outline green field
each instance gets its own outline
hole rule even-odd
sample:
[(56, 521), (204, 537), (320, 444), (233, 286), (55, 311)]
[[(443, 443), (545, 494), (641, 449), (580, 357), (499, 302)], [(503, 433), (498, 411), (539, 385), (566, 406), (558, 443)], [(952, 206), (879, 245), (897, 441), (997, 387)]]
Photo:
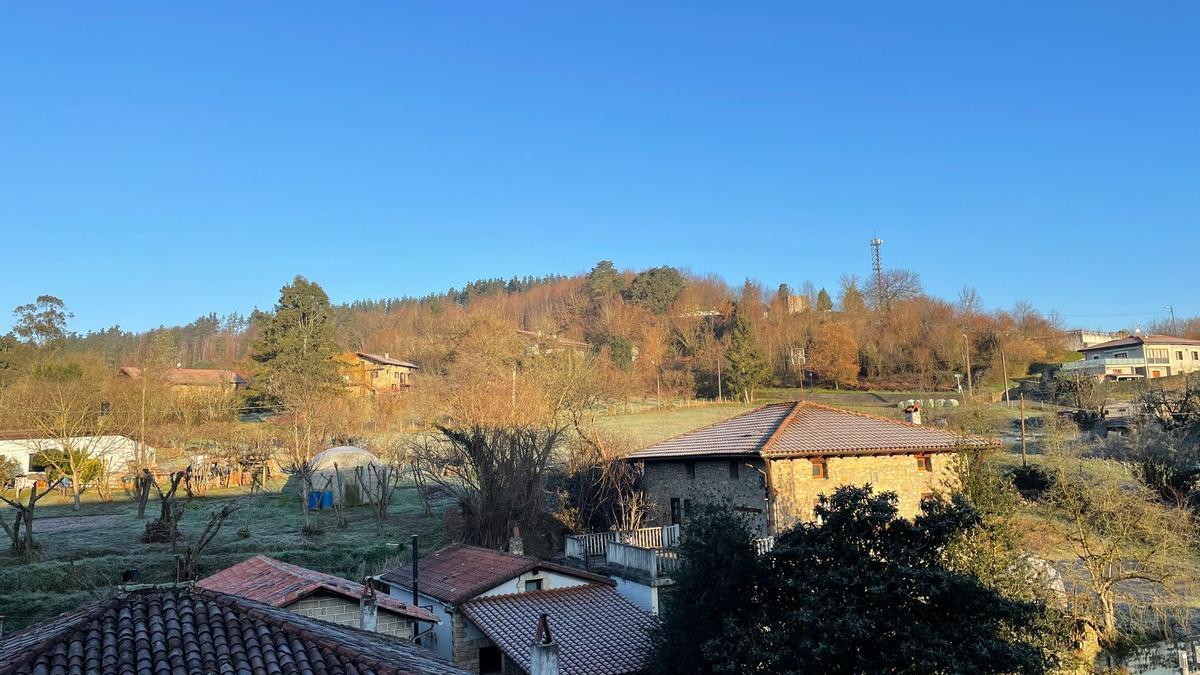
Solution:
[[(363, 565), (372, 573), (396, 556), (407, 556), (411, 534), (419, 534), (424, 551), (444, 544), (443, 519), (445, 504), (435, 506), (433, 516), (424, 516), (413, 488), (398, 489), (390, 511), (390, 522), (380, 530), (367, 507), (347, 509), (349, 528), (338, 529), (333, 511), (312, 512), (313, 523), (324, 530), (323, 535), (303, 536), (304, 518), (297, 496), (278, 493), (279, 483), (270, 486), (276, 491), (249, 495), (242, 489), (231, 489), (192, 500), (181, 523), (180, 554), (205, 526), (211, 512), (231, 500), (239, 500), (244, 506), (230, 518), (200, 562), (203, 576), (259, 554), (355, 579)], [(78, 513), (53, 494), (39, 502), (34, 526), (42, 560), (22, 563), (5, 553), (0, 554), (0, 609), (6, 630), (13, 630), (80, 605), (109, 592), (125, 570), (139, 569), (144, 583), (174, 582), (176, 563), (169, 544), (139, 544), (145, 523), (158, 513), (156, 499), (148, 505), (146, 521), (136, 518), (136, 505), (124, 499), (107, 503), (88, 501)], [(12, 510), (5, 507), (0, 516), (11, 522)], [(248, 538), (238, 533), (248, 527)]]

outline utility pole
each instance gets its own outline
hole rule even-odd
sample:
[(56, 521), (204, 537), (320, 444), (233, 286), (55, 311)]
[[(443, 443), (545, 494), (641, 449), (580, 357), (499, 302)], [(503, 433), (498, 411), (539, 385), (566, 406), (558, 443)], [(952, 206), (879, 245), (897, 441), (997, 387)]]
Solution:
[(1009, 382), (1005, 352), (1002, 343), (1000, 346), (1000, 352), (1002, 363), (1002, 368), (1004, 380), (1004, 394), (1006, 405), (1006, 407), (1011, 407), (1011, 400), (1009, 392)]
[(964, 350), (966, 366), (966, 373), (968, 385), (968, 394), (970, 399), (974, 398), (973, 380), (970, 362), (970, 351), (969, 338), (967, 333), (963, 333), (962, 335), (964, 339)]
[(1179, 335), (1177, 326), (1176, 322), (1176, 318), (1174, 309), (1172, 305), (1169, 305), (1165, 308), (1170, 312), (1172, 331), (1172, 335), (1177, 336)]
[(1021, 393), (1019, 398), (1020, 402), (1020, 421), (1021, 443), (1022, 466), (1027, 468), (1026, 426), (1025, 421), (1025, 410), (1023, 393)]
[(718, 354), (717, 363), (717, 373), (718, 395), (718, 402), (723, 402), (722, 379), (721, 358)]

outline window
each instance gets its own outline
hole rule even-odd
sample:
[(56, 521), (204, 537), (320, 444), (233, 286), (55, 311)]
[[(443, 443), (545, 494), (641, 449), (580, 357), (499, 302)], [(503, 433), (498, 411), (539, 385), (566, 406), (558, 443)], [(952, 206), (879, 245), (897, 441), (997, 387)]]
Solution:
[(828, 477), (826, 458), (814, 458), (810, 460), (812, 464), (812, 477), (815, 479), (827, 479)]
[(377, 379), (379, 376), (379, 371), (372, 371), (372, 377), (373, 379)]
[(676, 525), (680, 524), (682, 520), (681, 501), (679, 498), (670, 498), (671, 525)]
[(739, 478), (740, 474), (740, 466), (738, 460), (730, 460), (729, 465), (729, 478), (735, 480)]
[(685, 462), (685, 471), (687, 478), (691, 479), (695, 479), (696, 475), (696, 467), (694, 462)]
[(1184, 358), (1183, 351), (1177, 349), (1176, 354), (1176, 360), (1183, 360)]
[(1200, 361), (1200, 351), (1195, 351), (1195, 350), (1191, 352), (1191, 356), (1193, 361)]
[(394, 379), (401, 379), (401, 373), (397, 372), (394, 372), (393, 375)]
[(1128, 358), (1128, 352), (1117, 352), (1113, 354), (1113, 358)]
[(933, 468), (932, 465), (932, 457), (929, 455), (916, 455), (917, 465), (917, 470), (920, 472), (932, 472)]
[(492, 645), (479, 648), (479, 673), (484, 674), (499, 673), (503, 673), (503, 666), (502, 653), (497, 646)]
[(543, 579), (533, 579), (531, 580), (526, 580), (524, 584), (525, 592), (530, 592), (541, 591), (543, 588)]

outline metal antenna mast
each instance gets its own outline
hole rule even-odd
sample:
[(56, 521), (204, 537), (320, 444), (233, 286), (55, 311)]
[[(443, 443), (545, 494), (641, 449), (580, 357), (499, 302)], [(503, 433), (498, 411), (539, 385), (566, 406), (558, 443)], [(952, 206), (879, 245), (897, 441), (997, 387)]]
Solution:
[(883, 289), (883, 271), (881, 255), (881, 247), (884, 241), (878, 237), (874, 237), (870, 242), (872, 249), (873, 268), (874, 276), (874, 282), (877, 298), (881, 297)]

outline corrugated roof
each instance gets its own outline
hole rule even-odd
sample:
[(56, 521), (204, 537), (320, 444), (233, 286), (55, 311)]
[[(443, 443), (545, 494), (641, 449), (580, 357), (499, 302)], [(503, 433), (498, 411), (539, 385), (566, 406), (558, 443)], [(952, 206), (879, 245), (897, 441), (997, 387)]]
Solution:
[(1134, 335), (1080, 348), (1080, 352), (1146, 344), (1157, 345), (1169, 345), (1200, 346), (1200, 340), (1157, 334), (1149, 335)]
[(355, 352), (355, 356), (384, 365), (389, 365), (406, 367), (415, 369), (419, 369), (418, 365), (405, 361), (389, 357), (391, 356), (360, 352)]
[(505, 653), (527, 671), (531, 668), (530, 653), (540, 614), (547, 614), (551, 636), (560, 648), (560, 672), (564, 675), (614, 675), (644, 671), (651, 646), (649, 632), (654, 624), (654, 618), (608, 586), (587, 585), (567, 588), (480, 598), (466, 603), (462, 607), (464, 614)]
[(321, 621), (231, 595), (203, 589), (153, 588), (131, 591), (72, 611), (0, 639), (0, 675), (92, 673), (111, 675), (170, 673), (177, 675), (209, 675), (213, 673), (244, 673), (250, 675), (349, 673), (466, 675), (463, 671), (406, 640)]
[[(364, 588), (363, 584), (280, 561), (276, 559), (259, 555), (225, 569), (197, 582), (198, 587), (231, 594), (277, 607), (284, 607), (315, 592), (322, 590), (356, 601), (361, 600)], [(411, 606), (381, 594), (377, 594), (377, 608), (431, 623), (439, 623), (437, 616), (427, 609)]]
[[(163, 379), (167, 382), (174, 385), (206, 385), (211, 386), (227, 384), (241, 385), (247, 384), (247, 380), (235, 370), (217, 369), (172, 368), (164, 371)], [(142, 368), (131, 366), (124, 366), (119, 369), (122, 374), (132, 378), (137, 378), (141, 376)]]
[[(418, 568), (418, 584), (420, 593), (452, 605), (457, 605), (522, 574), (539, 569), (551, 570), (582, 579), (612, 585), (613, 581), (606, 577), (529, 556), (520, 556), (484, 548), (462, 544), (453, 544), (420, 558)], [(411, 563), (381, 575), (380, 579), (395, 585), (411, 589), (412, 577)]]
[(632, 460), (753, 455), (769, 457), (872, 454), (914, 450), (947, 451), (962, 447), (982, 447), (998, 444), (995, 440), (961, 435), (942, 429), (917, 425), (868, 414), (807, 402), (771, 404), (715, 424), (672, 438), (628, 455)]

